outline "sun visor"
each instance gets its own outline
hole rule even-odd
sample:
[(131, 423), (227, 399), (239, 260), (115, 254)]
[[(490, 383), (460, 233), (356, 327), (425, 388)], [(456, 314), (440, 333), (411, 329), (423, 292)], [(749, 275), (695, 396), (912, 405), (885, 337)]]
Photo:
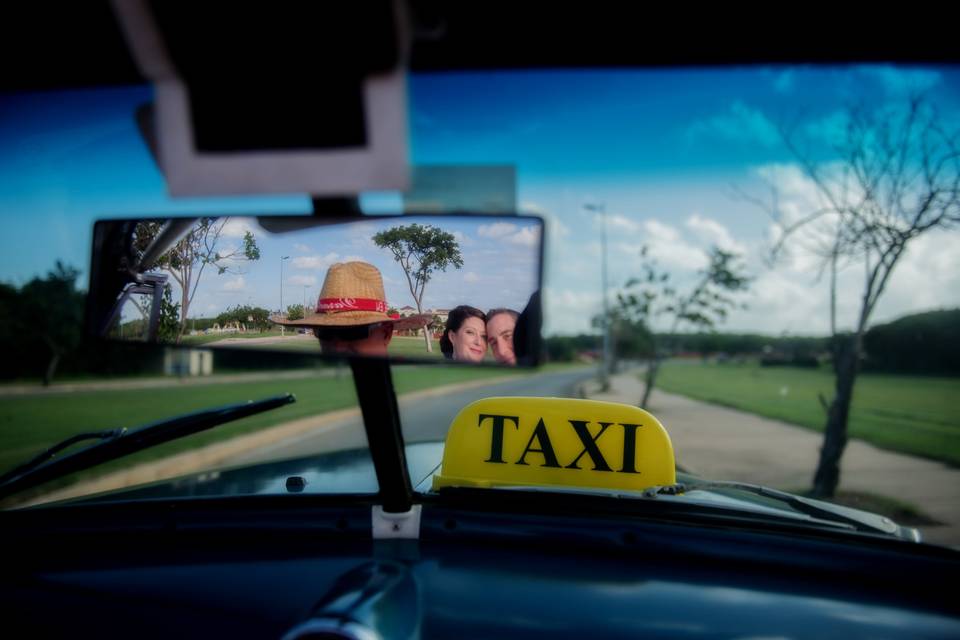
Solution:
[(465, 407), (454, 420), (447, 435), (441, 471), (434, 479), (434, 490), (449, 487), (501, 487), (556, 486), (626, 490), (642, 490), (653, 486), (674, 484), (676, 480), (673, 448), (666, 430), (652, 414), (633, 406), (599, 401), (556, 398), (500, 397), (480, 400)]
[(291, 193), (325, 196), (354, 195), (362, 191), (403, 190), (409, 186), (406, 82), (404, 68), (405, 33), (398, 4), (389, 0), (366, 3), (292, 3), (280, 11), (261, 12), (256, 5), (167, 3), (139, 0), (114, 3), (118, 18), (138, 66), (155, 85), (154, 132), (159, 163), (172, 196)]

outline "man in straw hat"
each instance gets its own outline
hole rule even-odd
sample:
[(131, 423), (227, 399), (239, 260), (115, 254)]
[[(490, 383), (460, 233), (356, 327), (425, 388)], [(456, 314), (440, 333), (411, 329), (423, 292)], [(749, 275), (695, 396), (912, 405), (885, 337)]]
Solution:
[(378, 269), (369, 263), (356, 261), (332, 264), (327, 273), (315, 309), (316, 313), (297, 320), (271, 319), (275, 323), (287, 326), (312, 328), (321, 343), (323, 352), (385, 357), (394, 331), (422, 327), (430, 321), (429, 315), (418, 315), (395, 319), (387, 315), (387, 306), (382, 278)]

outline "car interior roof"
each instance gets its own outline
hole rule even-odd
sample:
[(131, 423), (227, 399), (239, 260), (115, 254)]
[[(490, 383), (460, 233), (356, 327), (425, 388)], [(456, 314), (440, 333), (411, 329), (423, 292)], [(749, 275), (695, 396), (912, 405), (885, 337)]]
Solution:
[[(958, 62), (953, 22), (920, 12), (896, 16), (862, 9), (831, 7), (830, 12), (812, 7), (775, 17), (722, 7), (667, 9), (624, 3), (557, 4), (489, 2), (446, 3), (437, 1), (410, 0), (407, 4), (413, 28), (409, 66), (412, 71), (590, 67), (637, 67), (671, 65), (732, 65), (754, 63), (900, 62), (904, 63)], [(4, 61), (0, 91), (16, 91), (144, 83), (145, 79), (134, 64), (109, 1), (77, 3), (25, 3), (6, 8), (0, 31), (0, 48)], [(192, 3), (189, 9), (180, 9), (180, 25), (231, 19), (220, 4), (207, 5)], [(307, 11), (316, 12), (314, 25), (337, 19), (354, 19), (358, 12), (335, 8), (342, 3), (309, 3), (310, 8), (296, 7), (298, 19)], [(324, 44), (325, 51), (340, 45), (360, 52), (356, 39), (359, 27), (352, 30), (317, 29), (317, 39), (339, 38), (343, 41)], [(251, 46), (269, 52), (272, 42), (281, 43), (290, 35), (276, 30), (259, 34)], [(389, 0), (370, 1), (374, 10), (390, 6)]]

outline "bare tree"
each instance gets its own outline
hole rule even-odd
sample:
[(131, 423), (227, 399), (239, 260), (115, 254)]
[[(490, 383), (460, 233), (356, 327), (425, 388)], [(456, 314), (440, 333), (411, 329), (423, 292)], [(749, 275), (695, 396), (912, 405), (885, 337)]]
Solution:
[[(833, 398), (825, 403), (827, 414), (823, 444), (813, 483), (814, 496), (833, 497), (840, 480), (840, 461), (847, 443), (847, 424), (854, 387), (863, 351), (863, 334), (895, 268), (912, 240), (934, 229), (945, 228), (960, 222), (960, 131), (946, 131), (931, 103), (916, 95), (899, 107), (871, 110), (864, 107), (850, 108), (844, 132), (833, 142), (831, 160), (815, 160), (809, 137), (792, 130), (781, 130), (785, 144), (816, 191), (817, 202), (803, 216), (787, 216), (774, 188), (772, 203), (764, 203), (774, 216), (781, 234), (772, 251), (775, 257), (791, 246), (812, 251), (821, 258), (821, 272), (830, 269), (830, 318), (835, 386)], [(864, 270), (859, 309), (852, 333), (840, 334), (836, 319), (837, 270), (856, 265)]]
[[(700, 329), (711, 329), (726, 318), (728, 310), (738, 305), (732, 294), (745, 291), (749, 287), (750, 279), (746, 274), (737, 254), (712, 246), (707, 255), (707, 266), (698, 272), (698, 277), (691, 288), (681, 292), (670, 280), (670, 273), (660, 270), (656, 262), (648, 253), (648, 247), (641, 247), (641, 276), (630, 279), (625, 285), (624, 292), (618, 294), (618, 306), (611, 315), (613, 320), (619, 323), (625, 321), (648, 328), (651, 321), (659, 317), (664, 318), (671, 324), (667, 336), (675, 334), (678, 328), (684, 324)], [(646, 408), (663, 359), (667, 354), (655, 333), (648, 333), (651, 355), (645, 375), (645, 391), (640, 403), (641, 408)]]
[[(230, 218), (224, 218), (201, 218), (191, 230), (156, 262), (155, 266), (170, 273), (180, 287), (181, 299), (179, 306), (181, 311), (179, 331), (177, 335), (177, 342), (185, 331), (190, 306), (204, 271), (208, 265), (220, 275), (227, 273), (239, 273), (237, 262), (258, 260), (261, 253), (251, 232), (245, 231), (240, 246), (225, 250), (220, 244), (224, 228)], [(147, 221), (137, 225), (134, 241), (135, 250), (143, 252), (160, 231), (161, 222)]]

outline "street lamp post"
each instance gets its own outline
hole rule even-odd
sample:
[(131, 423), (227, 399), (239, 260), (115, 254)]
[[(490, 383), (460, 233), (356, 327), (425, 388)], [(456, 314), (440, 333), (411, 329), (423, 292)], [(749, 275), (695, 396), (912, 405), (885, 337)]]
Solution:
[[(280, 275), (280, 316), (283, 316), (284, 312), (283, 301), (283, 265), (284, 261), (288, 260), (290, 256), (281, 256)], [(281, 325), (281, 336), (285, 335), (284, 334), (284, 327), (285, 326)]]
[(608, 283), (607, 262), (606, 217), (604, 203), (596, 204), (589, 203), (584, 205), (587, 210), (599, 213), (601, 222), (601, 281), (603, 314), (601, 319), (603, 331), (602, 346), (602, 354), (599, 375), (602, 392), (609, 390), (609, 376), (611, 352), (610, 335), (610, 322), (607, 295)]

